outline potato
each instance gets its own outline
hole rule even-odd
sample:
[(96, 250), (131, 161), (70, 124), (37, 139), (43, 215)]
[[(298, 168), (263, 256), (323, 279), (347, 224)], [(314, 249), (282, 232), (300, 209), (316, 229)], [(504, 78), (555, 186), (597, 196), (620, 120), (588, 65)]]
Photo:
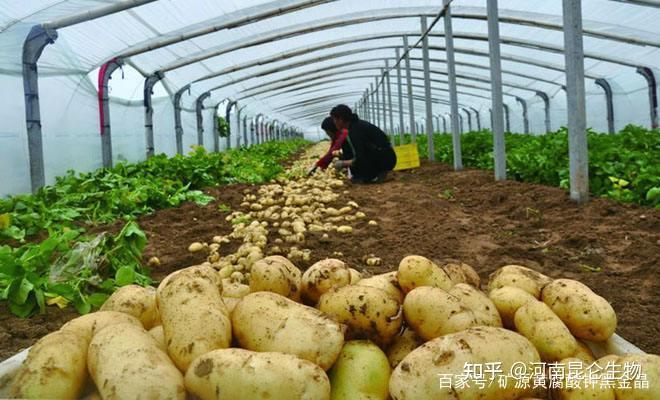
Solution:
[(167, 353), (167, 346), (165, 341), (164, 332), (162, 325), (159, 325), (152, 328), (148, 331), (149, 335), (157, 342), (159, 348), (166, 353)]
[(594, 355), (591, 350), (585, 343), (581, 341), (576, 339), (577, 345), (577, 349), (576, 353), (571, 356), (571, 358), (576, 358), (581, 360), (585, 363), (591, 364), (596, 361)]
[(252, 266), (249, 285), (251, 292), (266, 291), (273, 292), (289, 298), (295, 301), (300, 301), (301, 293), (301, 283), (302, 275), (299, 269), (285, 257), (279, 256), (269, 256), (254, 263)]
[(96, 384), (97, 389), (103, 399), (151, 398), (156, 399), (185, 399), (186, 394), (182, 375), (169, 358), (158, 346), (156, 342), (142, 327), (138, 327), (131, 324), (118, 324), (101, 329), (93, 338), (88, 351), (87, 362), (90, 375)]
[(392, 298), (402, 304), (404, 297), (404, 295), (399, 285), (397, 277), (397, 271), (387, 273), (373, 276), (369, 278), (362, 279), (357, 285), (364, 286), (368, 286), (378, 288), (383, 290), (387, 292)]
[(72, 331), (81, 335), (86, 340), (88, 344), (96, 333), (107, 326), (122, 323), (129, 323), (137, 326), (142, 327), (141, 323), (137, 318), (125, 313), (114, 311), (97, 311), (99, 312), (90, 313), (76, 318), (63, 325), (60, 330), (65, 331)]
[(514, 321), (517, 331), (531, 341), (537, 349), (543, 360), (547, 362), (554, 361), (558, 361), (576, 354), (578, 350), (578, 345), (576, 340), (571, 334), (566, 326), (552, 311), (545, 303), (538, 301), (528, 302), (517, 310), (514, 317)]
[(237, 298), (239, 299), (244, 297), (250, 293), (250, 287), (244, 284), (233, 282), (229, 279), (223, 279), (222, 284), (223, 289), (222, 294), (223, 297)]
[(381, 346), (388, 344), (400, 330), (402, 324), (401, 305), (389, 296), (384, 290), (368, 286), (350, 285), (338, 289), (334, 289), (321, 296), (318, 306), (320, 310), (339, 322), (348, 326), (347, 339), (369, 339)]
[(617, 318), (614, 310), (607, 300), (591, 291), (589, 287), (577, 281), (568, 279), (558, 279), (547, 285), (543, 290), (542, 296), (543, 300), (562, 321), (566, 324), (573, 335), (579, 338), (594, 341), (605, 341), (613, 335), (617, 325)]
[(456, 297), (469, 309), (473, 312), (478, 324), (487, 326), (502, 327), (502, 321), (497, 309), (491, 300), (482, 292), (469, 284), (459, 283), (450, 289), (448, 293)]
[(264, 352), (272, 351), (295, 355), (300, 358), (308, 360), (318, 365), (325, 370), (329, 369), (338, 357), (344, 342), (344, 327), (329, 318), (318, 310), (295, 302), (283, 296), (269, 292), (256, 292), (245, 297), (236, 307), (232, 315), (232, 323), (234, 335), (241, 347), (250, 350)]
[(422, 345), (425, 342), (417, 335), (413, 329), (407, 327), (393, 339), (392, 343), (387, 350), (387, 356), (391, 367), (394, 368), (411, 352), (418, 347)]
[(163, 279), (160, 283), (157, 289), (157, 293), (160, 288), (165, 286), (169, 280), (182, 273), (209, 280), (217, 287), (219, 292), (222, 293), (222, 279), (218, 271), (216, 271), (213, 267), (209, 266), (201, 265), (197, 265), (178, 270), (170, 274)]
[(158, 312), (156, 305), (156, 290), (152, 287), (144, 287), (136, 285), (128, 285), (120, 288), (111, 295), (101, 307), (99, 311), (116, 311), (125, 313), (134, 316), (140, 320), (145, 329), (149, 330), (154, 326), (160, 323)]
[[(390, 394), (394, 400), (444, 400), (469, 399), (492, 400), (514, 400), (531, 394), (531, 388), (516, 388), (516, 380), (508, 379), (502, 389), (497, 380), (483, 389), (478, 387), (472, 380), (467, 387), (455, 385), (456, 377), (462, 374), (466, 363), (481, 365), (488, 363), (500, 363), (503, 373), (507, 374), (515, 363), (521, 362), (531, 368), (531, 364), (540, 361), (538, 353), (532, 344), (522, 336), (502, 328), (482, 326), (468, 329), (464, 331), (443, 336), (426, 343), (410, 353), (395, 368), (390, 379)], [(441, 377), (451, 378), (453, 388), (449, 388), (441, 384)]]
[[(617, 385), (614, 390), (616, 395), (616, 400), (655, 400), (660, 399), (660, 356), (651, 354), (631, 354), (623, 356), (618, 359), (618, 363), (622, 372), (620, 376), (620, 380), (616, 381)], [(622, 373), (627, 370), (630, 372), (629, 377)], [(644, 388), (644, 382), (648, 382), (648, 386)], [(638, 372), (634, 372), (637, 368)]]
[(229, 347), (231, 340), (231, 325), (228, 311), (222, 300), (218, 286), (214, 279), (195, 270), (187, 271), (183, 270), (166, 277), (157, 290), (157, 302), (161, 317), (166, 342), (168, 346), (168, 353), (176, 365), (180, 370), (185, 371), (193, 360), (198, 356), (215, 349)]
[(10, 391), (13, 397), (30, 399), (47, 398), (75, 399), (81, 398), (82, 390), (87, 379), (87, 352), (88, 342), (84, 336), (71, 330), (53, 332), (43, 337), (30, 348), (26, 359), (20, 367), (12, 382)]
[(331, 400), (340, 400), (367, 399), (372, 400), (389, 400), (389, 394), (388, 386), (391, 371), (387, 357), (380, 348), (370, 341), (357, 340), (346, 342), (336, 362), (328, 374), (331, 386)]
[(362, 279), (362, 276), (360, 272), (352, 268), (349, 268), (350, 276), (350, 283), (351, 285), (356, 284)]
[[(558, 387), (552, 390), (554, 400), (590, 400), (594, 399), (601, 400), (615, 400), (614, 390), (605, 386), (601, 387), (601, 381), (597, 380), (593, 381), (593, 387), (590, 385), (586, 385), (585, 377), (589, 374), (588, 370), (589, 364), (577, 358), (567, 358), (556, 364), (554, 376), (560, 377)], [(600, 371), (594, 371), (597, 378), (600, 374)]]
[(460, 299), (439, 288), (427, 286), (422, 286), (411, 291), (404, 300), (403, 309), (406, 322), (423, 339), (427, 341), (443, 335), (461, 331), (478, 325), (475, 314), (460, 301)]
[(538, 272), (526, 267), (517, 265), (505, 265), (489, 275), (488, 292), (506, 286), (510, 286), (517, 287), (528, 292), (537, 299), (540, 299), (541, 291), (543, 287), (552, 281), (552, 279)]
[(278, 400), (302, 399), (317, 400), (330, 400), (330, 384), (327, 376), (321, 368), (312, 362), (300, 359), (293, 355), (271, 352), (255, 352), (234, 348), (211, 351), (197, 358), (191, 365), (185, 376), (185, 385), (189, 392), (202, 400), (220, 399), (227, 400), (261, 399)]
[(336, 259), (326, 259), (317, 262), (304, 272), (302, 279), (302, 296), (304, 300), (310, 304), (317, 304), (321, 295), (334, 288), (339, 288), (350, 284), (351, 278), (351, 272), (345, 263)]
[(479, 289), (480, 285), (480, 278), (476, 271), (470, 265), (460, 262), (458, 263), (448, 263), (441, 266), (442, 270), (447, 274), (454, 285), (461, 283), (465, 283), (473, 286)]
[(514, 318), (515, 312), (526, 303), (532, 301), (538, 301), (533, 295), (526, 291), (517, 287), (509, 286), (505, 286), (500, 288), (492, 290), (488, 295), (492, 302), (493, 302), (499, 313), (504, 327), (511, 329), (515, 329)]
[(397, 277), (400, 286), (404, 293), (408, 293), (417, 287), (428, 286), (449, 290), (452, 286), (452, 282), (448, 275), (438, 266), (430, 260), (421, 256), (412, 255), (402, 259), (399, 265)]

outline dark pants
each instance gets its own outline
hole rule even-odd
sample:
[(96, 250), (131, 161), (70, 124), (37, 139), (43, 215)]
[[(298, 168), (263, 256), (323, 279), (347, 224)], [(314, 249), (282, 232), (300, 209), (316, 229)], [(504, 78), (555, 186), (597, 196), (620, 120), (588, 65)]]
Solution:
[(351, 170), (354, 176), (354, 180), (367, 183), (382, 180), (386, 174), (394, 168), (397, 162), (396, 155), (392, 147), (386, 147), (388, 148), (374, 149), (359, 159), (359, 165), (357, 169), (352, 168)]

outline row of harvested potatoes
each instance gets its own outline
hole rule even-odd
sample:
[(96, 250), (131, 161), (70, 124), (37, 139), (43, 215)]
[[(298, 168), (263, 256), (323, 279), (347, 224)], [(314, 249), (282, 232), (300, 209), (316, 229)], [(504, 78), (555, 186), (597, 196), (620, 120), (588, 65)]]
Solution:
[(516, 384), (514, 380), (481, 388), (475, 385), (448, 388), (439, 384), (438, 376), (461, 375), (466, 364), (500, 363), (505, 374), (516, 362), (529, 366), (541, 362), (580, 363), (585, 367), (596, 360), (582, 340), (605, 341), (613, 335), (617, 321), (615, 312), (607, 301), (576, 280), (553, 279), (523, 266), (507, 265), (490, 275), (486, 292), (481, 292), (479, 275), (467, 264), (455, 263), (440, 266), (421, 256), (405, 256), (396, 271), (363, 279), (358, 272), (336, 258), (319, 261), (303, 273), (285, 257), (271, 256), (254, 263), (248, 285), (221, 279), (215, 268), (195, 265), (167, 276), (156, 289), (128, 285), (114, 293), (99, 311), (74, 319), (33, 346), (12, 383), (13, 396), (28, 398), (77, 398), (96, 395), (104, 399), (181, 399), (191, 396), (202, 399), (394, 399), (398, 400), (481, 399), (506, 400), (541, 398), (566, 399), (660, 399), (660, 357), (653, 355), (608, 356), (601, 362), (639, 363), (650, 385), (646, 389), (588, 388), (546, 392)]

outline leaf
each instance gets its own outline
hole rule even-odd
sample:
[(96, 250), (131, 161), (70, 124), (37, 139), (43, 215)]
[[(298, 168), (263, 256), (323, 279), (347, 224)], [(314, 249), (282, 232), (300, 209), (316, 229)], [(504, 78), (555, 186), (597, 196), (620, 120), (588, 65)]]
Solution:
[(16, 226), (10, 226), (10, 227), (0, 230), (1, 237), (2, 236), (4, 236), (21, 242), (24, 241), (26, 235), (26, 231)]
[(88, 302), (95, 308), (100, 308), (105, 302), (109, 297), (109, 295), (102, 293), (94, 293), (87, 298)]
[(69, 300), (61, 296), (57, 296), (55, 297), (49, 298), (46, 302), (47, 305), (55, 305), (59, 308), (62, 309), (66, 307), (69, 303)]
[(650, 189), (649, 189), (647, 193), (646, 194), (646, 200), (650, 202), (650, 203), (654, 203), (656, 200), (660, 200), (660, 187), (654, 187)]
[(11, 215), (8, 213), (3, 213), (5, 214), (0, 214), (0, 230), (3, 230), (8, 228), (11, 224)]
[(74, 306), (79, 313), (84, 315), (85, 314), (89, 313), (91, 310), (91, 303), (87, 302), (84, 296), (79, 297), (81, 298), (76, 299), (75, 303), (74, 301)]
[(134, 282), (136, 277), (135, 271), (129, 267), (125, 266), (118, 269), (115, 275), (115, 282), (117, 286), (125, 286)]
[(20, 281), (16, 281), (12, 282), (12, 288), (9, 294), (9, 300), (16, 304), (24, 304), (27, 300), (34, 287), (33, 283), (23, 277)]
[(26, 318), (31, 315), (33, 310), (35, 306), (35, 301), (30, 301), (32, 302), (27, 302), (23, 304), (17, 304), (10, 302), (9, 307), (10, 311), (15, 315), (21, 318)]

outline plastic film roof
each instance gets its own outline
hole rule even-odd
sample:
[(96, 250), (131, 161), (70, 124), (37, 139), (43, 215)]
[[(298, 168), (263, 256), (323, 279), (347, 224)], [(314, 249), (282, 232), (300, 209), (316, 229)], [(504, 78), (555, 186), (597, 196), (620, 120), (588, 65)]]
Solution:
[[(381, 74), (386, 62), (394, 66), (396, 50), (402, 51), (404, 36), (414, 45), (421, 36), (420, 16), (427, 16), (431, 22), (441, 10), (441, 0), (277, 0), (158, 0), (103, 17), (57, 29), (58, 39), (45, 49), (38, 63), (40, 77), (54, 80), (41, 86), (44, 136), (56, 130), (93, 136), (98, 110), (94, 108), (96, 68), (118, 56), (144, 75), (164, 72), (163, 87), (169, 95), (190, 84), (190, 90), (182, 98), (184, 109), (194, 110), (196, 98), (209, 90), (212, 96), (203, 103), (211, 109), (228, 99), (237, 100), (243, 116), (263, 115), (304, 129), (318, 126), (331, 107), (339, 103), (354, 105)], [(605, 125), (603, 90), (594, 84), (594, 79), (607, 78), (619, 99), (617, 120), (647, 124), (644, 106), (636, 107), (636, 101), (648, 101), (645, 78), (635, 72), (639, 65), (660, 71), (660, 1), (582, 0), (587, 100), (595, 107), (589, 114), (591, 125)], [(504, 102), (518, 114), (518, 98), (529, 102), (531, 120), (542, 110), (542, 100), (535, 94), (541, 90), (553, 100), (553, 128), (565, 125), (564, 63), (561, 0), (499, 0)], [(8, 124), (0, 133), (24, 135), (23, 96), (20, 84), (22, 44), (31, 27), (120, 2), (109, 0), (0, 0), (0, 85), (4, 85), (2, 102), (13, 104), (2, 116)], [(452, 11), (459, 106), (473, 109), (487, 115), (490, 104), (489, 54), (485, 0), (452, 0)], [(442, 21), (435, 25), (429, 36), (434, 116), (449, 113), (446, 55)], [(424, 115), (424, 101), (422, 51), (419, 47), (410, 50), (414, 104), (420, 118)], [(122, 105), (135, 108), (135, 135), (140, 138), (143, 127), (139, 119), (142, 97), (141, 87), (135, 88), (133, 97)], [(157, 112), (156, 130), (172, 131), (172, 110), (167, 108)], [(396, 71), (391, 72), (394, 109), (398, 113)], [(45, 102), (60, 102), (59, 106), (48, 106)], [(487, 116), (482, 116), (482, 125), (487, 126)], [(621, 111), (629, 105), (635, 110)], [(122, 78), (117, 71), (112, 79)]]

